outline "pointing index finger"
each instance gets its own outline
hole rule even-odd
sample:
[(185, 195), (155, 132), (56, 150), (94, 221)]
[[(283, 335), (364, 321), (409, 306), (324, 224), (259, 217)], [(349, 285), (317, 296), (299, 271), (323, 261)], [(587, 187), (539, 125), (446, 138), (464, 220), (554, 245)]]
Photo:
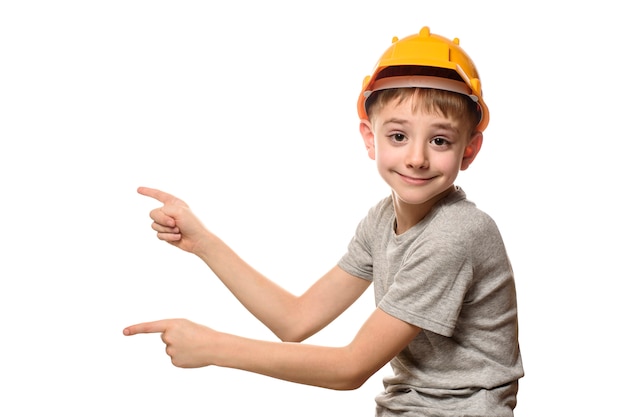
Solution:
[(167, 328), (170, 320), (158, 320), (160, 321), (147, 322), (134, 325), (128, 327), (123, 330), (123, 334), (126, 336), (136, 335), (136, 334), (159, 333), (163, 333)]
[(179, 199), (170, 194), (157, 189), (146, 187), (140, 187), (136, 190), (139, 194), (153, 198), (159, 201), (164, 204), (169, 202), (170, 203)]

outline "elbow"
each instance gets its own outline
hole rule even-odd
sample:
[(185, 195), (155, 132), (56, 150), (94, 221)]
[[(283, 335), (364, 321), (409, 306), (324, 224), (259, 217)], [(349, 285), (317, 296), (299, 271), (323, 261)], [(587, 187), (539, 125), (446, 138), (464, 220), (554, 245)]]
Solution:
[(347, 380), (340, 384), (334, 387), (331, 388), (338, 391), (350, 391), (359, 389), (365, 382), (367, 379), (362, 380), (356, 379), (354, 380)]
[(274, 332), (274, 334), (278, 337), (281, 342), (290, 343), (299, 343), (305, 340), (309, 335), (304, 334), (300, 332), (293, 331), (291, 332), (285, 331), (283, 332)]
[(282, 342), (297, 343), (302, 342), (307, 339), (315, 333), (316, 331), (305, 328), (301, 326), (293, 326), (279, 330), (275, 330), (274, 333)]
[(371, 375), (370, 373), (358, 372), (351, 372), (346, 374), (343, 378), (339, 378), (330, 388), (340, 391), (349, 391), (358, 389), (368, 380)]
[(359, 389), (375, 372), (368, 366), (366, 362), (359, 360), (355, 356), (351, 356), (341, 361), (342, 365), (336, 367), (337, 371), (333, 382), (330, 387), (331, 389), (343, 391), (347, 391)]

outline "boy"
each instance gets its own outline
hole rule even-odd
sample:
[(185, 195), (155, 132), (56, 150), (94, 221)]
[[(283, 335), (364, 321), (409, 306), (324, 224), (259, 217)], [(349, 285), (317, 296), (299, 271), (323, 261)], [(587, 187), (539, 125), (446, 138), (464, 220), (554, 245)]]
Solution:
[[(465, 198), (464, 192), (454, 184), (459, 171), (467, 169), (480, 151), (489, 116), (475, 66), (457, 42), (432, 34), (426, 26), (418, 34), (394, 41), (378, 62), (372, 75), (365, 78), (358, 102), (361, 134), (369, 157), (376, 161), (378, 172), (391, 188), (391, 195), (376, 204), (361, 221), (344, 257), (301, 296), (294, 296), (270, 281), (238, 257), (223, 241), (206, 229), (184, 202), (162, 191), (141, 187), (137, 191), (164, 204), (150, 213), (158, 238), (200, 257), (247, 309), (277, 335), (282, 342), (254, 340), (220, 332), (180, 318), (139, 324), (124, 329), (124, 335), (159, 332), (175, 367), (218, 366), (236, 368), (289, 381), (340, 390), (356, 389), (389, 361), (395, 373), (384, 380), (385, 392), (376, 398), (376, 416), (513, 416), (519, 380), (523, 374), (517, 335), (517, 308), (513, 275), (501, 237), (493, 220)], [(349, 307), (373, 283), (377, 306), (347, 347), (325, 347), (298, 343), (322, 329)]]

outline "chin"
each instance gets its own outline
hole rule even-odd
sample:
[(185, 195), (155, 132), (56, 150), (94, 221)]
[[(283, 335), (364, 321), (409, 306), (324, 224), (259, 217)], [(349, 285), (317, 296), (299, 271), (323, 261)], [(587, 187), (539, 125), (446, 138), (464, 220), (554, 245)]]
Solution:
[(404, 204), (417, 206), (419, 205), (432, 204), (447, 195), (451, 188), (449, 186), (439, 190), (435, 190), (431, 192), (399, 192), (395, 190), (393, 192), (396, 200)]

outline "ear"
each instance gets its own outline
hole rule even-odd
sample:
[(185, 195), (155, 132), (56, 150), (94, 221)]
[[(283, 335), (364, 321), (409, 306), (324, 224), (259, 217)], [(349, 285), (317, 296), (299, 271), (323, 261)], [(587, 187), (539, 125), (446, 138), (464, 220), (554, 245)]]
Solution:
[(468, 144), (465, 148), (462, 161), (461, 162), (461, 170), (466, 170), (470, 165), (476, 157), (480, 150), (482, 145), (483, 140), (483, 136), (482, 132), (476, 132), (471, 137)]
[(368, 155), (370, 159), (375, 160), (375, 145), (373, 129), (370, 121), (366, 119), (361, 119), (359, 127), (360, 132), (367, 150)]

